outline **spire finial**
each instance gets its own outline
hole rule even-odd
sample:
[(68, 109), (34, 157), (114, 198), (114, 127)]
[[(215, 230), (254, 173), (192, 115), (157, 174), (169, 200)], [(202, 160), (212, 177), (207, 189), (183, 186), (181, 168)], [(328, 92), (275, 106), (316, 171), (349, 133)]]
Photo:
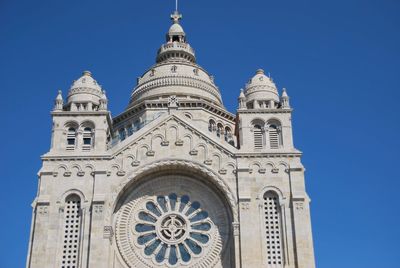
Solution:
[(182, 19), (182, 15), (179, 13), (178, 8), (178, 1), (180, 0), (175, 0), (175, 10), (173, 14), (171, 16), (171, 20), (172, 18), (173, 22), (179, 24), (179, 20)]

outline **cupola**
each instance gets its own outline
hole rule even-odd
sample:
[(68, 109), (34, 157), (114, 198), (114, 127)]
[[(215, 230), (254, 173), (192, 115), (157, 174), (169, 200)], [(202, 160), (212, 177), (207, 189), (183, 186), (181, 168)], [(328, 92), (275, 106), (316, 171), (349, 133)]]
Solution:
[(253, 109), (262, 108), (275, 108), (279, 102), (279, 97), (277, 88), (271, 78), (265, 75), (264, 70), (258, 69), (253, 77), (249, 81), (246, 85), (244, 93), (246, 97), (246, 101), (248, 108), (255, 108)]
[(98, 110), (99, 104), (100, 104), (100, 100), (103, 96), (103, 92), (101, 87), (93, 77), (90, 71), (84, 71), (82, 75), (79, 79), (74, 81), (69, 91), (67, 100), (68, 106), (71, 111), (89, 111)]
[(178, 101), (203, 100), (218, 106), (222, 106), (222, 102), (221, 95), (217, 86), (215, 85), (213, 76), (207, 73), (208, 72), (197, 64), (194, 50), (187, 42), (187, 36), (180, 23), (182, 16), (176, 11), (171, 15), (172, 23), (166, 35), (166, 43), (162, 45), (158, 51), (155, 64), (141, 76), (137, 80), (137, 84), (131, 95), (130, 106), (133, 106), (143, 101), (168, 102), (168, 98), (174, 94)]
[(186, 35), (180, 23), (181, 18), (182, 20), (182, 15), (176, 11), (170, 16), (173, 23), (170, 27), (168, 32), (166, 36), (166, 44), (162, 45), (158, 52), (156, 61), (157, 63), (164, 62), (185, 62), (194, 63), (196, 62), (195, 53), (193, 49), (186, 41)]

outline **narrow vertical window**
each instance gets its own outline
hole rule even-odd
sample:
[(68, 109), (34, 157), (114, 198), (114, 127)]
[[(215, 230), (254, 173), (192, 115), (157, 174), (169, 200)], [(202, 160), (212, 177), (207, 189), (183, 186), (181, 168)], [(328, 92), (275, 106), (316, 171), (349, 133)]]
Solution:
[(255, 149), (262, 149), (263, 147), (263, 134), (262, 129), (260, 125), (255, 125), (253, 130), (254, 136), (254, 145)]
[(280, 146), (280, 140), (278, 128), (276, 125), (270, 125), (268, 131), (269, 131), (269, 135), (270, 147), (272, 149), (278, 149)]
[(124, 128), (121, 128), (119, 131), (119, 136), (121, 141), (125, 140), (126, 138), (126, 133)]
[(223, 128), (222, 124), (218, 123), (217, 128), (217, 136), (220, 137), (223, 132)]
[(91, 128), (87, 127), (85, 127), (83, 133), (83, 145), (82, 147), (83, 151), (90, 151), (93, 145), (93, 133)]
[(64, 221), (63, 244), (62, 253), (61, 268), (77, 268), (79, 264), (80, 233), (81, 225), (81, 201), (79, 196), (72, 194), (66, 198), (65, 202), (64, 215)]
[(67, 144), (66, 149), (69, 150), (74, 150), (76, 147), (76, 129), (72, 127), (70, 127), (67, 132)]
[(229, 142), (232, 138), (232, 132), (230, 128), (228, 127), (226, 127), (225, 130), (225, 141)]
[(134, 132), (139, 130), (140, 128), (140, 119), (139, 121), (138, 119), (134, 121), (133, 126), (133, 130)]
[(210, 119), (212, 120), (209, 120), (209, 124), (208, 128), (210, 132), (212, 132), (216, 130), (216, 125), (214, 121), (215, 120)]
[(273, 268), (283, 267), (282, 241), (281, 226), (281, 209), (280, 211), (278, 196), (273, 192), (270, 191), (264, 194), (264, 206), (263, 204), (264, 212), (265, 233), (266, 247), (266, 259), (267, 267), (275, 267)]
[(127, 132), (128, 136), (131, 136), (133, 134), (134, 130), (133, 131), (133, 126), (131, 123), (127, 128)]

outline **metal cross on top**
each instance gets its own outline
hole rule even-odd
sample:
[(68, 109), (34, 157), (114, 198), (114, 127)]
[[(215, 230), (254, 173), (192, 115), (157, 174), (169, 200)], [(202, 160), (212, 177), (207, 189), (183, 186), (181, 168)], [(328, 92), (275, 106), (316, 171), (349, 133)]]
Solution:
[(182, 19), (182, 15), (180, 13), (179, 15), (178, 8), (178, 0), (175, 0), (176, 6), (174, 14), (171, 15), (171, 19), (175, 22), (173, 23), (179, 23), (179, 20)]

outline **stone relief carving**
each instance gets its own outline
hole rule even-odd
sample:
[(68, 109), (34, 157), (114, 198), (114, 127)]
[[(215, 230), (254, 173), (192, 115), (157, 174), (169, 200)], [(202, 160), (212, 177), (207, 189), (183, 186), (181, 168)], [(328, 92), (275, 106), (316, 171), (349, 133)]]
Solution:
[(296, 210), (303, 210), (304, 208), (304, 203), (302, 202), (295, 202), (295, 206)]
[[(162, 160), (147, 164), (133, 171), (127, 175), (125, 180), (114, 190), (109, 206), (115, 206), (118, 196), (122, 193), (124, 188), (129, 184), (127, 183), (133, 183), (141, 177), (139, 175), (152, 171), (160, 170), (160, 168), (166, 168), (175, 169), (183, 168), (189, 170), (200, 172), (204, 176), (212, 181), (222, 192), (226, 197), (231, 207), (233, 215), (233, 218), (237, 220), (238, 218), (237, 204), (235, 196), (230, 188), (224, 180), (217, 174), (212, 170), (201, 164), (194, 162), (186, 160)], [(111, 207), (107, 210), (111, 213), (112, 209)], [(110, 218), (111, 214), (107, 216)]]
[(48, 205), (39, 205), (37, 208), (38, 214), (41, 216), (47, 216), (49, 212), (48, 209), (49, 211)]
[[(191, 160), (213, 167), (218, 171), (220, 175), (231, 175), (237, 167), (232, 162), (228, 165), (227, 161), (232, 158), (231, 154), (217, 144), (212, 143), (208, 138), (201, 135), (188, 128), (185, 123), (177, 121), (176, 118), (172, 118), (159, 126), (151, 130), (142, 137), (140, 137), (117, 154), (122, 154), (124, 158), (121, 160), (115, 159), (116, 165), (121, 161), (127, 163), (125, 171), (120, 167), (116, 168), (113, 163), (112, 168), (116, 169), (115, 173), (119, 176), (125, 176), (131, 170), (150, 161), (154, 161), (152, 158), (158, 159), (157, 151), (162, 150), (162, 146), (171, 146), (171, 142), (175, 146), (180, 146), (187, 154)], [(166, 154), (161, 154), (161, 156)]]

